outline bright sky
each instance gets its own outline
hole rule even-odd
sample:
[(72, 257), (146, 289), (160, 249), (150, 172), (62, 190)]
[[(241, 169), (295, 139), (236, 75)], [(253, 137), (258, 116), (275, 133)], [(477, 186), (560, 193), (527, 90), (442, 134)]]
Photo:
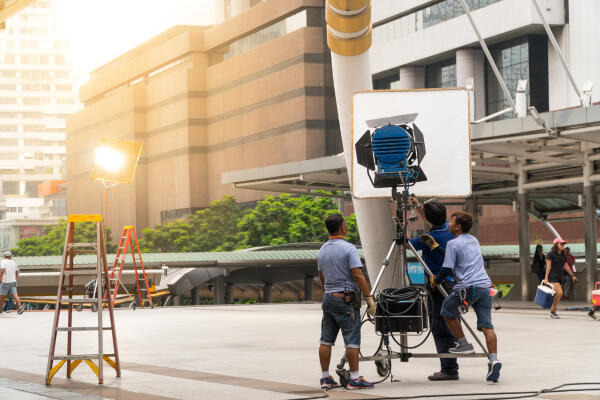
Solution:
[(214, 23), (213, 0), (58, 0), (62, 30), (72, 47), (72, 61), (75, 71), (83, 82), (88, 79), (88, 73), (116, 57), (175, 25), (209, 25)]

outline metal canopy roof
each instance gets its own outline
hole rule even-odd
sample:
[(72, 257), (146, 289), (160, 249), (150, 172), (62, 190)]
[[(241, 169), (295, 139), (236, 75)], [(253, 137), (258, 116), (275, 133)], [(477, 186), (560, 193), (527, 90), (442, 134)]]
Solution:
[[(531, 117), (503, 120), (471, 125), (471, 134), (473, 198), (481, 204), (513, 204), (518, 188), (518, 176), (521, 168), (525, 171), (527, 179), (523, 186), (532, 202), (531, 212), (539, 218), (546, 219), (549, 215), (581, 210), (579, 196), (582, 192), (584, 159), (590, 154), (588, 160), (596, 163), (600, 159), (600, 110), (600, 104), (585, 108), (575, 108), (539, 114), (547, 127), (542, 127)], [(262, 168), (233, 171), (222, 174), (222, 184), (232, 184), (238, 188), (305, 194), (320, 194), (319, 190), (339, 191), (339, 197), (351, 198), (343, 155), (276, 165)], [(600, 180), (600, 174), (592, 173), (590, 180), (596, 185)]]

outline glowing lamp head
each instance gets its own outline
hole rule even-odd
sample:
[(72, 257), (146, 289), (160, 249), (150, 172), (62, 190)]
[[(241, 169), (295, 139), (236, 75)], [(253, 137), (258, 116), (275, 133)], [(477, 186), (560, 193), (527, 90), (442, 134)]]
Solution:
[(109, 147), (105, 146), (100, 146), (95, 149), (94, 152), (95, 157), (94, 162), (95, 166), (111, 172), (116, 172), (120, 171), (123, 167), (125, 163), (125, 155), (118, 151)]
[(107, 138), (103, 138), (100, 145), (94, 149), (94, 163), (91, 176), (91, 179), (108, 182), (121, 183), (132, 183), (135, 175), (136, 168), (141, 152), (142, 144), (139, 142), (122, 140)]

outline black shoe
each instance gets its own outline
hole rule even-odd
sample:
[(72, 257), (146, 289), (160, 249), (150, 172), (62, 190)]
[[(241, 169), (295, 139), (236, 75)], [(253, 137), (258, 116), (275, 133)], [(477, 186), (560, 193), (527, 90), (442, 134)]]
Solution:
[(427, 377), (431, 381), (441, 381), (456, 380), (460, 379), (458, 373), (450, 373), (442, 371), (439, 371)]
[(20, 315), (24, 312), (25, 308), (25, 305), (22, 305), (17, 312), (18, 315)]

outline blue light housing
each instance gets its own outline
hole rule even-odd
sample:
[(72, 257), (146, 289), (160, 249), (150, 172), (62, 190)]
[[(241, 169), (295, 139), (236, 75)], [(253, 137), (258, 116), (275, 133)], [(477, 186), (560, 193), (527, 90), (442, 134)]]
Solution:
[(372, 137), (372, 148), (377, 168), (377, 172), (380, 174), (404, 175), (408, 173), (407, 159), (409, 154), (413, 149), (413, 143), (411, 138), (405, 129), (397, 125), (385, 125), (375, 131)]

